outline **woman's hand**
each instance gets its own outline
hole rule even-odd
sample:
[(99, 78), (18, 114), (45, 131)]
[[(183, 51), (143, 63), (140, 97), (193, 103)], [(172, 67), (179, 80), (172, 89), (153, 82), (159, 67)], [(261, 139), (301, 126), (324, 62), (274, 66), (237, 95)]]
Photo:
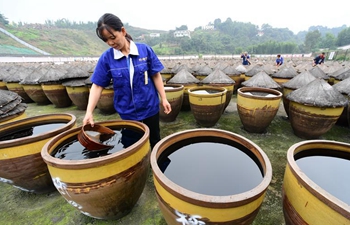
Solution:
[(164, 109), (164, 113), (168, 114), (172, 111), (171, 106), (167, 99), (165, 98), (166, 99), (162, 99), (162, 104)]
[(93, 84), (90, 90), (89, 99), (85, 116), (83, 120), (83, 126), (87, 124), (91, 124), (92, 128), (94, 126), (93, 113), (99, 99), (100, 99), (102, 91), (103, 91), (103, 87)]
[(85, 115), (84, 119), (83, 120), (83, 126), (87, 124), (91, 124), (92, 128), (94, 126), (94, 122), (92, 113), (88, 113), (88, 111)]
[(165, 92), (163, 83), (162, 78), (160, 72), (158, 72), (158, 73), (152, 76), (153, 81), (161, 99), (161, 102), (164, 108), (164, 113), (168, 114), (172, 111), (171, 106), (166, 97), (166, 93)]

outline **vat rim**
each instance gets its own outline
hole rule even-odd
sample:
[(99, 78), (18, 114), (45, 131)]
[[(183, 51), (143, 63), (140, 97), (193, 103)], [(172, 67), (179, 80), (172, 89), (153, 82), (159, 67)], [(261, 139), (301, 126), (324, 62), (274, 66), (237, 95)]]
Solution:
[[(76, 122), (76, 116), (70, 113), (49, 113), (51, 114), (46, 114), (35, 116), (25, 118), (0, 125), (0, 133), (5, 132), (13, 127), (14, 125), (22, 123), (25, 125), (30, 125), (40, 121), (44, 119), (40, 124), (42, 125), (51, 123), (54, 121), (64, 120), (60, 117), (70, 117), (70, 120), (62, 127), (57, 128), (39, 135), (30, 136), (13, 139), (11, 140), (1, 141), (0, 146), (5, 148), (8, 147), (13, 147), (19, 144), (23, 145), (28, 144), (49, 138), (53, 137), (65, 131), (70, 129), (75, 126)], [(51, 119), (54, 118), (54, 120)]]
[[(328, 206), (334, 210), (345, 216), (346, 218), (350, 219), (350, 206), (345, 203), (328, 192), (318, 185), (302, 172), (301, 168), (298, 166), (294, 157), (298, 153), (309, 150), (318, 149), (320, 148), (314, 144), (322, 145), (322, 149), (333, 146), (332, 150), (337, 151), (345, 151), (350, 153), (350, 144), (343, 142), (328, 140), (306, 140), (294, 144), (288, 149), (287, 154), (287, 166), (289, 166), (293, 175), (296, 176), (297, 180), (301, 182), (304, 187), (321, 201)], [(313, 148), (305, 148), (309, 146), (316, 146)], [(346, 148), (348, 151), (341, 149), (342, 148)]]
[(137, 142), (126, 148), (115, 153), (101, 157), (89, 159), (79, 160), (73, 160), (59, 159), (52, 156), (48, 151), (55, 142), (63, 137), (67, 134), (74, 133), (78, 134), (82, 127), (77, 127), (73, 129), (68, 130), (56, 136), (47, 142), (42, 148), (41, 155), (45, 163), (50, 166), (57, 168), (60, 168), (76, 170), (84, 169), (94, 167), (96, 167), (96, 163), (100, 163), (103, 165), (116, 162), (124, 159), (128, 157), (138, 151), (138, 147), (142, 146), (149, 141), (149, 134), (150, 132), (148, 126), (141, 122), (130, 120), (115, 119), (117, 120), (112, 120), (96, 122), (95, 124), (106, 126), (110, 126), (107, 124), (112, 124), (118, 122), (118, 126), (128, 125), (133, 126), (129, 124), (137, 125), (137, 127), (144, 130), (144, 134)]
[[(242, 87), (237, 90), (238, 96), (255, 99), (267, 99), (272, 100), (279, 99), (283, 96), (282, 92), (279, 91), (275, 89), (260, 87)], [(277, 95), (275, 96), (270, 96), (272, 97), (265, 96), (249, 95), (244, 92), (248, 92), (250, 91), (254, 91), (267, 93)]]
[[(256, 144), (252, 141), (238, 134), (228, 131), (215, 128), (195, 128), (174, 133), (164, 138), (156, 144), (151, 154), (151, 165), (154, 176), (162, 187), (178, 198), (191, 203), (214, 208), (229, 208), (244, 205), (264, 195), (272, 179), (272, 167), (269, 159), (264, 151)], [(220, 196), (208, 195), (197, 193), (182, 187), (172, 181), (163, 174), (158, 166), (157, 161), (162, 152), (159, 152), (159, 149), (164, 146), (169, 146), (169, 140), (173, 138), (176, 140), (181, 140), (185, 139), (180, 135), (188, 135), (188, 138), (195, 137), (193, 133), (198, 134), (203, 132), (205, 132), (207, 136), (211, 134), (217, 134), (219, 138), (226, 137), (236, 138), (241, 141), (240, 143), (248, 144), (255, 149), (255, 154), (259, 160), (264, 170), (264, 175), (262, 181), (257, 186), (250, 190), (242, 193), (232, 195)]]

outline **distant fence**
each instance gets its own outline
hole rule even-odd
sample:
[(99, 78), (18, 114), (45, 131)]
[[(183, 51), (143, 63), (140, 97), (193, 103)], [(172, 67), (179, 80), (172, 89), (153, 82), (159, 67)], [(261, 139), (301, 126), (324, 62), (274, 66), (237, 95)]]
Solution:
[[(59, 63), (79, 61), (97, 61), (99, 57), (79, 57), (49, 56), (0, 56), (0, 62), (48, 62)], [(167, 56), (157, 56), (162, 60), (191, 59), (201, 59), (199, 58), (206, 59), (240, 59), (240, 55), (202, 55), (201, 57), (197, 55), (171, 55)], [(309, 54), (289, 54), (282, 57), (286, 58), (297, 58), (310, 57), (311, 53)], [(253, 55), (252, 58), (257, 58), (268, 59), (277, 57), (274, 55)]]
[[(203, 60), (210, 59), (240, 59), (241, 55), (237, 54), (227, 55), (223, 55), (210, 54), (206, 55), (169, 55), (163, 56), (165, 55), (158, 56), (159, 58), (163, 60), (186, 59), (205, 59)], [(342, 50), (343, 49), (340, 49), (336, 50), (330, 51), (325, 51), (326, 55), (326, 61), (334, 60), (341, 61), (346, 61), (350, 60), (350, 49)], [(323, 51), (321, 51), (316, 53), (292, 54), (281, 54), (282, 57), (286, 60), (309, 60), (313, 58), (322, 52)], [(277, 54), (251, 54), (251, 59), (260, 60), (275, 60), (277, 56)]]
[(70, 62), (83, 61), (97, 61), (99, 57), (69, 57), (49, 56), (13, 56), (15, 57), (7, 56), (0, 57), (0, 62), (50, 62), (59, 64), (60, 63)]
[[(100, 58), (97, 56), (86, 57), (64, 56), (14, 56), (9, 55), (5, 56), (0, 56), (0, 62), (48, 62), (59, 63), (81, 61), (96, 61)], [(210, 54), (206, 55), (166, 55), (168, 56), (161, 55), (157, 56), (162, 60), (174, 60), (179, 59), (177, 60), (188, 59), (186, 60), (195, 59), (205, 59), (203, 60), (210, 59), (240, 59), (240, 55), (236, 54), (228, 55), (223, 55)], [(349, 60), (349, 57), (347, 56), (348, 50), (339, 50), (334, 52), (326, 52), (326, 60)], [(288, 60), (294, 60), (292, 59), (301, 60), (309, 60), (315, 56), (311, 53), (307, 53), (303, 54), (281, 54), (284, 59)], [(251, 55), (251, 59), (264, 60), (272, 60), (276, 59), (276, 54), (255, 54)]]
[[(201, 59), (199, 58), (206, 59), (239, 59), (241, 55), (237, 54), (227, 55), (222, 55), (211, 54), (207, 55), (181, 55), (157, 56), (161, 59)], [(312, 53), (306, 53), (304, 54), (287, 54), (281, 55), (285, 58), (303, 58), (303, 57), (307, 58), (312, 56)], [(251, 58), (276, 58), (276, 55), (278, 54), (255, 54), (251, 55)]]

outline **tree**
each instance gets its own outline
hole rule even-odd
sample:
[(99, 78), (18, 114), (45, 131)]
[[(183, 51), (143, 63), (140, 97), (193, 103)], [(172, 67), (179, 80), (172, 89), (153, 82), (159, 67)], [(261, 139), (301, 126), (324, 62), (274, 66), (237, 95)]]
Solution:
[(321, 38), (320, 47), (323, 48), (333, 49), (335, 48), (336, 40), (335, 36), (331, 33), (326, 33), (325, 37), (323, 37)]
[(337, 46), (342, 46), (350, 44), (350, 27), (348, 28), (347, 28), (343, 30), (338, 34), (336, 42)]
[(220, 26), (221, 22), (221, 19), (217, 18), (219, 19), (215, 19), (214, 22), (214, 28), (216, 29)]
[(316, 50), (316, 49), (318, 46), (321, 39), (321, 33), (317, 30), (313, 30), (315, 31), (310, 31), (306, 34), (305, 41), (305, 50), (309, 52)]
[(342, 30), (346, 28), (346, 25), (342, 25), (344, 26), (338, 27), (330, 28), (322, 26), (310, 26), (308, 31), (312, 31), (317, 30), (321, 33), (322, 37), (326, 35), (328, 33), (330, 33), (334, 35), (335, 36), (337, 36)]
[(5, 16), (3, 16), (0, 12), (0, 24), (8, 25), (9, 23), (9, 22)]
[(268, 24), (262, 24), (261, 29), (265, 31), (265, 30), (272, 29), (272, 26)]
[(45, 25), (49, 27), (51, 27), (55, 25), (55, 22), (52, 20), (45, 20)]
[(188, 30), (188, 29), (187, 25), (183, 25), (178, 28), (177, 26), (176, 29), (177, 30)]

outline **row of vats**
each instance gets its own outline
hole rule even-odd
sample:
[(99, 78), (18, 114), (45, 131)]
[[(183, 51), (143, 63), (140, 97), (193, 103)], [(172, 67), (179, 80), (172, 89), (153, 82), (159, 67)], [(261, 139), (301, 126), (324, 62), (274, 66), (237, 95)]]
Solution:
[[(15, 126), (20, 128), (55, 122), (65, 123), (64, 127), (37, 136), (0, 141), (1, 156), (0, 171), (0, 181), (10, 184), (24, 191), (39, 193), (46, 193), (55, 187), (67, 201), (85, 215), (100, 219), (117, 219), (127, 214), (137, 201), (149, 176), (148, 171), (151, 165), (155, 179), (154, 180), (162, 213), (169, 224), (176, 224), (182, 219), (183, 223), (222, 223), (239, 224), (252, 222), (258, 211), (272, 177), (272, 168), (266, 154), (256, 144), (242, 136), (218, 129), (198, 129), (183, 131), (165, 138), (156, 146), (151, 155), (147, 141), (140, 141), (134, 149), (125, 150), (125, 154), (114, 154), (96, 159), (92, 164), (89, 160), (69, 161), (52, 157), (54, 152), (64, 144), (71, 143), (73, 137), (77, 135), (81, 128), (75, 128), (76, 116), (69, 114), (53, 114), (23, 119), (17, 124), (1, 120), (6, 123), (0, 127), (5, 136), (9, 134), (17, 134)], [(279, 68), (272, 67), (268, 64), (258, 64), (248, 67), (232, 65), (228, 62), (197, 61), (208, 72), (202, 73), (192, 68), (198, 67), (195, 63), (164, 61), (165, 69), (162, 73), (166, 87), (182, 87), (182, 105), (187, 97), (192, 110), (191, 94), (196, 91), (219, 90), (226, 95), (221, 100), (220, 105), (227, 107), (227, 98), (231, 99), (233, 92), (237, 90), (237, 107), (242, 121), (250, 120), (243, 126), (250, 132), (263, 132), (264, 129), (257, 130), (249, 117), (260, 116), (256, 121), (260, 124), (272, 107), (275, 114), (279, 103), (274, 106), (267, 102), (280, 100), (283, 92), (283, 104), (296, 135), (306, 138), (316, 138), (331, 128), (344, 112), (348, 120), (348, 104), (350, 80), (348, 65), (335, 65), (340, 68), (329, 72), (332, 65), (311, 67), (307, 63), (304, 70), (297, 70), (297, 66), (287, 64)], [(223, 141), (247, 148), (256, 158), (256, 164), (262, 167), (263, 181), (253, 189), (236, 195), (216, 196), (190, 192), (170, 182), (159, 168), (159, 159), (160, 153), (173, 145), (178, 147), (181, 142), (195, 143), (200, 137), (204, 143)], [(38, 65), (10, 65), (0, 75), (17, 75), (32, 66), (36, 68), (29, 74), (16, 81), (12, 78), (0, 77), (4, 87), (0, 91), (0, 113), (5, 118), (13, 111), (18, 115), (21, 107), (25, 109), (27, 103), (46, 104), (53, 104), (57, 107), (69, 107), (72, 103), (82, 110), (86, 109), (83, 99), (75, 100), (74, 96), (88, 100), (90, 77), (94, 64), (89, 62), (88, 66), (76, 63), (69, 65), (42, 64)], [(349, 220), (348, 206), (313, 184), (295, 164), (295, 154), (302, 152), (332, 152), (335, 156), (349, 154), (350, 144), (321, 140), (315, 140), (294, 145), (288, 151), (288, 161), (283, 186), (283, 208), (286, 222), (290, 224), (309, 223), (346, 224)], [(119, 121), (105, 121), (104, 125), (117, 129), (128, 127), (141, 131), (145, 136), (142, 140), (148, 140), (147, 128), (143, 123), (118, 120)], [(222, 110), (207, 104), (202, 104), (206, 95), (195, 94), (201, 103), (199, 109), (209, 114), (208, 108), (215, 108), (221, 114)], [(76, 75), (71, 68), (79, 68)], [(269, 70), (275, 70), (270, 75)], [(111, 97), (107, 102), (113, 102)], [(247, 113), (248, 118), (242, 118)], [(323, 212), (320, 218), (320, 208)]]
[[(283, 93), (283, 102), (287, 115), (289, 115), (289, 103), (288, 94), (304, 86), (305, 90), (297, 92), (290, 96), (291, 100), (295, 101), (301, 104), (323, 108), (328, 107), (345, 107), (336, 123), (349, 126), (348, 100), (350, 92), (350, 67), (348, 62), (329, 62), (315, 67), (308, 61), (288, 61), (281, 67), (274, 66), (272, 62), (258, 61), (249, 66), (242, 66), (239, 61), (231, 60), (163, 60), (164, 68), (161, 72), (165, 85), (184, 85), (181, 110), (191, 110), (188, 95), (188, 89), (205, 85), (222, 87), (227, 88), (225, 109), (227, 107), (233, 94), (241, 87), (254, 87), (274, 89)], [(96, 62), (73, 62), (60, 64), (44, 63), (2, 63), (0, 70), (0, 89), (11, 91), (1, 104), (2, 108), (0, 117), (4, 120), (24, 112), (26, 107), (25, 103), (36, 103), (40, 105), (53, 104), (59, 108), (71, 106), (73, 103), (79, 110), (85, 110), (88, 102), (89, 90), (91, 84), (90, 77), (94, 69)], [(113, 90), (112, 85), (104, 89), (97, 107), (102, 113), (116, 113), (113, 104)], [(1, 92), (3, 96), (6, 92)], [(20, 98), (16, 97), (15, 92)]]

